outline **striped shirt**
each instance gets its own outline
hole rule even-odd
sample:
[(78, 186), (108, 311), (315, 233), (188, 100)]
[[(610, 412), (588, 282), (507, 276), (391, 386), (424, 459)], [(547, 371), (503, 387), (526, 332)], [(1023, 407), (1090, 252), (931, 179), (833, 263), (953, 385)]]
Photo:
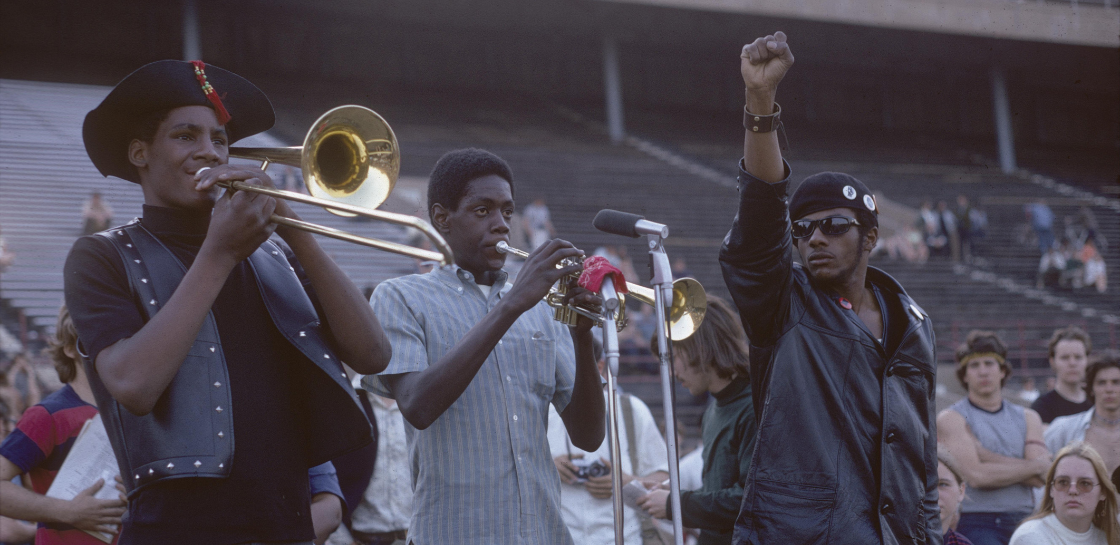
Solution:
[[(98, 414), (98, 408), (82, 400), (69, 384), (65, 385), (23, 413), (16, 428), (0, 445), (0, 455), (6, 458), (26, 474), (34, 493), (45, 495), (85, 423)], [(96, 538), (67, 524), (39, 522), (35, 542), (40, 545), (85, 544), (104, 545)]]
[[(552, 461), (546, 432), (549, 402), (562, 412), (571, 398), (575, 374), (574, 348), (567, 327), (553, 320), (550, 308), (542, 302), (520, 316), (491, 352), (463, 394), (425, 431), (406, 424), (414, 498), (409, 538), (417, 545), (454, 543), (468, 545), (535, 544), (572, 544), (572, 540), (561, 516), (558, 474)], [(382, 376), (421, 371), (447, 354), (500, 300), (511, 287), (502, 273), (486, 297), (469, 272), (453, 265), (380, 283), (370, 301), (391, 342), (394, 356)], [(362, 386), (379, 395), (392, 397), (378, 376), (366, 376)]]

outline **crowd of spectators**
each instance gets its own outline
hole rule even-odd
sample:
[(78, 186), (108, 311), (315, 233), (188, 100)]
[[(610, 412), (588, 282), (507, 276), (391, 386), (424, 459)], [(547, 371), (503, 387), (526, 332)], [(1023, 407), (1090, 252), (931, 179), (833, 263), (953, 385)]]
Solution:
[(1054, 213), (1043, 199), (1024, 206), (1024, 211), (1031, 229), (1023, 231), (1019, 239), (1028, 244), (1036, 244), (1041, 255), (1037, 271), (1036, 287), (1064, 290), (1090, 289), (1102, 294), (1107, 291), (1107, 271), (1103, 254), (1107, 249), (1107, 242), (1092, 211), (1084, 205), (1075, 214), (1063, 216), (1061, 230), (1056, 229)]
[[(1037, 248), (1041, 257), (1037, 268), (1036, 287), (1066, 290), (1093, 290), (1103, 294), (1108, 288), (1106, 263), (1103, 255), (1107, 250), (1107, 242), (1093, 213), (1087, 206), (1080, 207), (1076, 213), (1062, 217), (1060, 229), (1054, 211), (1043, 198), (1024, 205), (1025, 223), (1017, 236), (1020, 242)], [(901, 231), (883, 239), (876, 251), (884, 253), (891, 259), (921, 264), (930, 259), (947, 259), (953, 262), (972, 262), (977, 255), (977, 243), (988, 236), (988, 216), (984, 210), (973, 205), (966, 195), (959, 194), (953, 207), (945, 200), (924, 199), (920, 205), (915, 224), (903, 226)]]
[(1079, 244), (1066, 237), (1058, 245), (1048, 248), (1039, 261), (1036, 287), (1066, 290), (1091, 289), (1099, 293), (1107, 292), (1107, 271), (1105, 262), (1094, 239), (1089, 239)]
[(1077, 326), (1056, 329), (1048, 344), (1049, 361), (1054, 374), (1054, 389), (1038, 397), (1028, 410), (1003, 397), (1003, 387), (1011, 373), (1004, 343), (994, 332), (972, 331), (957, 353), (957, 375), (968, 396), (939, 414), (939, 500), (945, 545), (966, 543), (1028, 545), (1120, 543), (1117, 485), (1120, 481), (1120, 353), (1110, 349), (1094, 353), (1089, 335)]
[[(1037, 397), (1031, 410), (1021, 408), (1002, 397), (1002, 388), (1011, 372), (1002, 340), (992, 332), (972, 332), (958, 352), (958, 377), (969, 395), (940, 416), (938, 485), (945, 544), (987, 544), (1114, 543), (1118, 537), (1116, 482), (1120, 480), (1120, 354), (1107, 350), (1094, 355), (1089, 335), (1075, 326), (1055, 330), (1047, 349), (1054, 375), (1053, 390)], [(363, 391), (378, 432), (373, 479), (367, 477), (360, 492), (317, 540), (335, 545), (405, 543), (411, 510), (408, 454), (402, 416), (393, 401)], [(28, 354), (16, 354), (0, 369), (0, 434), (34, 434), (33, 417), (53, 418), (58, 411), (87, 409), (84, 420), (97, 412), (81, 395), (89, 390), (74, 351), (60, 349), (69, 342), (64, 321), (60, 320), (61, 341), (52, 341), (51, 357), (60, 381), (43, 380), (43, 359), (36, 365)], [(622, 480), (639, 482), (652, 494), (626, 507), (627, 543), (667, 543), (666, 528), (656, 517), (666, 517), (664, 440), (645, 404), (631, 395), (622, 395)], [(581, 452), (565, 440), (562, 425), (554, 438), (550, 427), (550, 441), (561, 481), (565, 521), (574, 535), (585, 536), (581, 542), (612, 542), (611, 487), (607, 443), (596, 453)], [(686, 521), (701, 528), (714, 522), (696, 518), (696, 514), (722, 511), (698, 502), (717, 502), (723, 487), (740, 480), (715, 477), (729, 471), (728, 463), (750, 458), (706, 437), (705, 443), (682, 460), (682, 475), (696, 482), (681, 489), (700, 488), (685, 495)], [(39, 533), (106, 527), (105, 518), (119, 517), (124, 501), (82, 499), (102, 511), (96, 516), (55, 507), (54, 516), (22, 517), (44, 520), (38, 525), (0, 516), (0, 543), (28, 543)], [(28, 455), (30, 442), (9, 439), (0, 450), (9, 469), (4, 478), (31, 487), (28, 493), (43, 494), (51, 477), (34, 469), (51, 452)], [(717, 378), (716, 368), (690, 370), (687, 363), (677, 371), (684, 384), (701, 390)], [(575, 476), (585, 462), (597, 462), (606, 472), (583, 480)], [(312, 487), (319, 471), (336, 480), (333, 466), (310, 471)], [(707, 425), (717, 425), (718, 411), (706, 416)], [(687, 345), (680, 345), (677, 353), (689, 360)], [(714, 299), (715, 312), (727, 306)], [(60, 409), (62, 397), (73, 402)], [(690, 531), (690, 542), (699, 535)]]
[[(1092, 357), (1090, 336), (1074, 326), (1056, 331), (1049, 344), (1049, 360), (1054, 372), (1053, 389), (1042, 395), (1032, 387), (1032, 409), (1021, 408), (1003, 397), (1002, 390), (1011, 372), (1002, 340), (993, 332), (973, 332), (957, 354), (957, 377), (969, 395), (939, 416), (938, 490), (945, 543), (1033, 545), (1055, 543), (1116, 543), (1120, 538), (1116, 484), (1120, 479), (1120, 358), (1109, 350)], [(371, 477), (364, 479), (359, 495), (342, 502), (344, 512), (316, 541), (336, 545), (405, 543), (411, 511), (410, 469), (404, 422), (395, 401), (359, 390), (378, 431)], [(662, 518), (667, 517), (665, 442), (648, 407), (638, 398), (623, 394), (621, 430), (623, 483), (638, 482), (649, 494), (626, 507), (626, 543), (668, 543)], [(569, 442), (562, 425), (549, 426), (550, 444), (561, 483), (564, 520), (579, 543), (613, 542), (610, 466), (606, 441), (597, 452), (582, 452)], [(749, 462), (749, 444), (710, 444), (708, 427), (753, 422), (753, 418), (720, 414), (714, 402), (705, 417), (705, 443), (682, 459), (682, 476), (697, 482), (684, 486), (685, 519), (690, 525), (720, 527), (731, 522), (698, 516), (736, 510), (743, 462)], [(1040, 266), (1040, 286), (1106, 288), (1098, 244), (1104, 242), (1088, 209), (1065, 219), (1064, 231), (1054, 234), (1052, 213), (1043, 201), (1026, 208), (1046, 266)], [(944, 201), (923, 203), (917, 223), (886, 244), (889, 255), (920, 263), (932, 256), (959, 261), (971, 259), (974, 241), (985, 236), (988, 218), (962, 194), (953, 209)], [(59, 365), (60, 382), (50, 382), (28, 354), (17, 354), (0, 367), (0, 440), (18, 430), (26, 411), (68, 392), (88, 390), (82, 373), (65, 374)], [(655, 326), (649, 305), (632, 305), (624, 348), (643, 352)], [(29, 543), (37, 533), (56, 530), (59, 524), (48, 520), (40, 526), (0, 516), (0, 543)], [(532, 250), (530, 239), (555, 235), (542, 199), (526, 208), (520, 239)], [(698, 390), (718, 381), (711, 393), (717, 395), (738, 378), (742, 383), (746, 368), (725, 378), (697, 363), (682, 363), (681, 377), (707, 373)], [(624, 246), (605, 246), (595, 250), (636, 281), (638, 276)], [(34, 460), (19, 458), (15, 480), (42, 492), (43, 484), (35, 483)], [(54, 362), (65, 360), (66, 336), (54, 345)], [(675, 277), (690, 276), (687, 264), (681, 258), (673, 263)], [(606, 472), (589, 478), (577, 476), (594, 462)], [(309, 474), (313, 487), (318, 471), (338, 480), (333, 467), (315, 469)], [(95, 193), (85, 211), (108, 209)], [(687, 343), (677, 347), (685, 362), (690, 354)], [(10, 440), (0, 454), (17, 453)], [(115, 513), (119, 503), (109, 502), (100, 506)], [(715, 315), (727, 305), (713, 299)], [(96, 214), (84, 214), (87, 229)]]
[(955, 206), (951, 206), (947, 200), (940, 200), (934, 205), (932, 199), (924, 199), (919, 207), (917, 221), (912, 225), (905, 225), (902, 231), (884, 239), (883, 249), (891, 259), (901, 259), (913, 263), (923, 263), (931, 257), (959, 262), (970, 262), (974, 256), (976, 243), (987, 236), (988, 222), (986, 211), (972, 205), (967, 196), (962, 194), (957, 197)]

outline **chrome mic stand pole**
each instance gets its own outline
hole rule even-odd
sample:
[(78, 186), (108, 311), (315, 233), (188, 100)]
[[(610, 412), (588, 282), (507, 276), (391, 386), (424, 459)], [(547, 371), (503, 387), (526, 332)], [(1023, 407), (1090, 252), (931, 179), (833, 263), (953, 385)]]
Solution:
[(669, 334), (666, 321), (666, 305), (673, 300), (672, 274), (670, 264), (663, 243), (663, 238), (668, 236), (668, 228), (663, 228), (660, 235), (648, 234), (648, 244), (652, 274), (652, 283), (655, 294), (655, 308), (657, 320), (657, 339), (663, 395), (663, 402), (670, 483), (670, 499), (675, 545), (683, 545), (683, 531), (681, 513), (679, 470), (676, 423), (674, 412), (673, 383), (671, 373), (671, 361), (669, 347)]
[(608, 419), (608, 438), (610, 442), (610, 452), (612, 483), (612, 498), (614, 518), (615, 545), (624, 545), (624, 516), (622, 490), (622, 464), (618, 425), (617, 384), (616, 380), (619, 364), (619, 353), (618, 334), (616, 324), (616, 314), (620, 304), (611, 275), (607, 275), (603, 281), (600, 292), (603, 299), (603, 312), (604, 320), (602, 326), (603, 331), (604, 351), (608, 369), (607, 377)]

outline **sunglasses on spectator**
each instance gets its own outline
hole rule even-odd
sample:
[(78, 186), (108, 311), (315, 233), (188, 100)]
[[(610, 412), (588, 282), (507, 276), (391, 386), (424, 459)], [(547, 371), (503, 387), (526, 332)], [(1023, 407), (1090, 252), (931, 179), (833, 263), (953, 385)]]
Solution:
[[(1078, 479), (1075, 484), (1077, 491), (1081, 493), (1089, 493), (1100, 484), (1088, 479)], [(1052, 483), (1053, 488), (1060, 492), (1067, 492), (1073, 484), (1069, 478), (1056, 478)]]
[(852, 225), (860, 226), (857, 220), (847, 217), (846, 216), (831, 216), (815, 220), (800, 220), (792, 222), (791, 231), (793, 239), (798, 239), (810, 237), (818, 226), (823, 234), (831, 236), (840, 235), (847, 232)]

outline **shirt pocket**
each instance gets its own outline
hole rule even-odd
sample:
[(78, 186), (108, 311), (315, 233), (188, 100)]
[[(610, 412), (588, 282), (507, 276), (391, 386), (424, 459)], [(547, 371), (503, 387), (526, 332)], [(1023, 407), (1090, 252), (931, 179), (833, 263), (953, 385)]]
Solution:
[(502, 339), (505, 355), (511, 359), (502, 365), (513, 370), (514, 379), (535, 397), (551, 401), (556, 389), (555, 362), (555, 342), (544, 330), (531, 330), (522, 334), (508, 335)]

